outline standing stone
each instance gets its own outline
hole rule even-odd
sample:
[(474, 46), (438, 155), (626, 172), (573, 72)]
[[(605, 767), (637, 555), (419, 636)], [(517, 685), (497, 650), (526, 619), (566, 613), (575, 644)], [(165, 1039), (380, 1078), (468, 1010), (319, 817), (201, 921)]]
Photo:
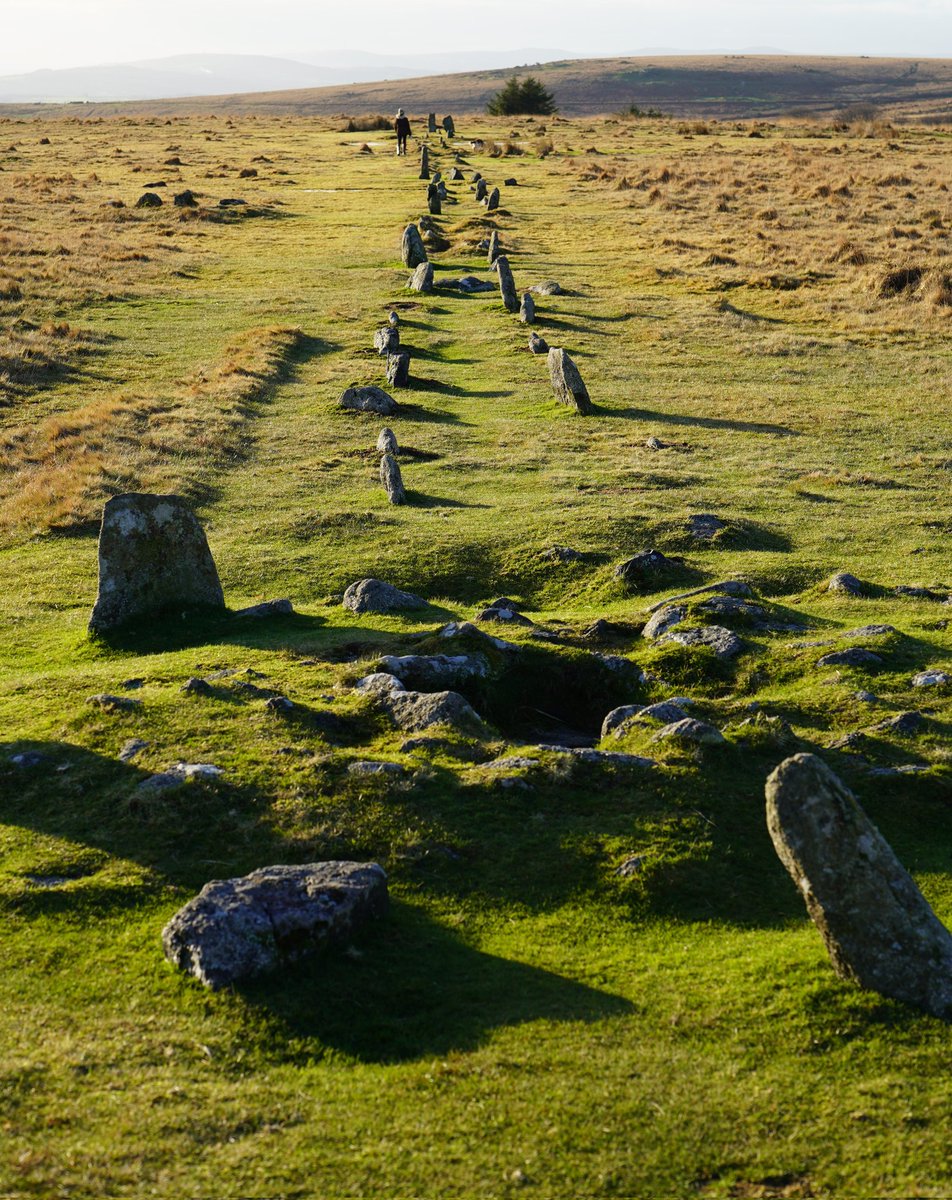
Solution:
[(559, 348), (550, 348), (547, 359), (552, 387), (560, 403), (573, 407), (581, 414), (591, 414), (593, 408), (587, 389), (574, 362), (564, 350)]
[(487, 185), (485, 181), (481, 176), (476, 180), (475, 195), (476, 202), (483, 202), (487, 193)]
[(454, 167), (450, 174), (450, 180), (456, 182), (462, 181), (464, 177), (463, 173), (458, 167)]
[(440, 192), (438, 185), (432, 182), (427, 189), (427, 204), (430, 215), (440, 215), (442, 210)]
[(410, 355), (408, 351), (402, 351), (395, 353), (389, 354), (387, 358), (387, 379), (392, 386), (403, 387), (409, 387), (409, 371)]
[(500, 255), (496, 261), (495, 266), (499, 279), (500, 291), (504, 305), (508, 311), (514, 313), (519, 311), (520, 305), (512, 273), (506, 256)]
[(499, 188), (493, 188), (492, 192), (487, 197), (485, 202), (488, 211), (493, 211), (499, 207), (500, 199)]
[(487, 257), (490, 266), (494, 265), (501, 252), (499, 234), (497, 230), (493, 230), (490, 235), (488, 252)]
[(99, 566), (99, 591), (88, 627), (93, 634), (103, 634), (133, 619), (193, 608), (224, 609), (224, 598), (217, 571), (203, 530), (187, 503), (179, 496), (130, 493), (108, 499), (104, 507), (98, 548)]
[(427, 123), (428, 133), (437, 133), (437, 122), (435, 113), (432, 112), (428, 114), (428, 121)]
[(407, 288), (424, 293), (428, 293), (433, 291), (433, 267), (428, 261), (417, 266), (413, 275), (407, 283)]
[(397, 505), (405, 503), (406, 495), (399, 465), (391, 453), (384, 453), (380, 461), (380, 478), (388, 497), (390, 503)]
[(396, 437), (392, 430), (388, 427), (384, 427), (378, 436), (376, 447), (379, 452), (385, 454), (389, 453), (395, 455), (398, 453), (398, 445)]
[(455, 138), (455, 125), (453, 117), (449, 115), (445, 115), (442, 121), (442, 125), (447, 137), (451, 138)]
[(429, 160), (429, 154), (428, 149), (425, 145), (421, 148), (420, 169), (419, 179), (430, 179)]
[(864, 987), (946, 1019), (952, 1019), (952, 936), (939, 920), (892, 850), (851, 793), (817, 756), (799, 753), (781, 763), (766, 781), (767, 823), (774, 847), (805, 901), (809, 914), (820, 931), (836, 973)]
[(402, 241), (402, 260), (405, 267), (414, 268), (420, 264), (428, 261), (426, 249), (419, 231), (416, 225), (411, 223), (404, 230)]
[(386, 914), (388, 906), (387, 876), (380, 866), (374, 863), (332, 861), (295, 866), (278, 865), (266, 867), (239, 878), (212, 881), (172, 917), (161, 934), (166, 959), (213, 989), (267, 972), (329, 944), (346, 943), (362, 924)]
[(530, 333), (528, 341), (528, 349), (534, 354), (548, 354), (549, 349), (548, 342), (534, 331)]
[(384, 356), (398, 352), (400, 339), (398, 327), (389, 325), (377, 330), (374, 335), (374, 346), (380, 356)]
[(533, 324), (535, 320), (535, 307), (533, 297), (528, 293), (524, 293), (522, 299), (519, 312), (520, 320), (526, 324)]

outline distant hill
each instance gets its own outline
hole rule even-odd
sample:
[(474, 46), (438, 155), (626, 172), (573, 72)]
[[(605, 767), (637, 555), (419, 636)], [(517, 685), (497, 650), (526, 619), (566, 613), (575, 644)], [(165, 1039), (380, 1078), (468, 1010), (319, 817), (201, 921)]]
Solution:
[[(620, 111), (633, 104), (681, 116), (725, 119), (772, 118), (792, 113), (826, 113), (858, 105), (880, 109), (894, 117), (952, 120), (952, 60), (814, 57), (747, 55), (656, 57), (569, 60), (524, 65), (554, 93), (562, 115), (577, 116)], [(66, 115), (103, 116), (111, 114), (168, 116), (196, 113), (327, 116), (341, 113), (392, 112), (401, 104), (412, 113), (438, 112), (455, 114), (484, 111), (487, 100), (515, 70), (509, 67), (432, 76), (312, 88), (105, 104), (70, 105), (53, 111)], [(0, 108), (7, 115), (51, 114), (49, 107), (28, 105)]]

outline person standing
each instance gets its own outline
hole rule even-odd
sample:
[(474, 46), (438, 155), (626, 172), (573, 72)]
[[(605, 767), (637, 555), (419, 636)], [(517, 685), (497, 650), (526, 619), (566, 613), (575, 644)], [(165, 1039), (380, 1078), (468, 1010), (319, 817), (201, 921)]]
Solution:
[(406, 155), (407, 151), (407, 140), (410, 135), (410, 123), (404, 112), (403, 108), (399, 108), (397, 112), (394, 124), (394, 129), (397, 139), (397, 155)]

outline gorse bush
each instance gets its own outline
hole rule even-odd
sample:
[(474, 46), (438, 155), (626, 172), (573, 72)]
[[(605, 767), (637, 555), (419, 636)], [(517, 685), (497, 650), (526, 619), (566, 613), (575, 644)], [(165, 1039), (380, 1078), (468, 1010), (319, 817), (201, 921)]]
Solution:
[(551, 115), (557, 111), (554, 97), (539, 80), (532, 76), (528, 76), (522, 81), (515, 75), (504, 87), (491, 98), (487, 106), (488, 114), (496, 116), (519, 115)]

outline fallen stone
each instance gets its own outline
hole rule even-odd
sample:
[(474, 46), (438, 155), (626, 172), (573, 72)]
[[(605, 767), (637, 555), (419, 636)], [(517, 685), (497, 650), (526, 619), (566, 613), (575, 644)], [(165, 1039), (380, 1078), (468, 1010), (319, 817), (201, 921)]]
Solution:
[(433, 268), (431, 263), (427, 262), (417, 266), (413, 274), (405, 285), (407, 289), (423, 293), (431, 293), (433, 289)]
[(198, 201), (194, 194), (189, 188), (173, 196), (173, 205), (177, 207), (198, 207)]
[[(614, 571), (615, 577), (623, 581), (627, 586), (644, 590), (652, 590), (658, 587), (665, 577), (679, 570), (683, 565), (683, 559), (667, 556), (655, 549), (649, 549), (640, 552), (629, 559), (617, 565)], [(662, 600), (661, 604), (668, 603)]]
[(417, 226), (411, 223), (404, 230), (402, 238), (402, 260), (405, 267), (413, 268), (428, 261), (426, 249)]
[(402, 682), (393, 675), (386, 672), (377, 671), (361, 678), (354, 685), (355, 689), (366, 694), (375, 695), (381, 695), (392, 692), (406, 691)]
[(465, 698), (453, 691), (425, 692), (407, 691), (401, 692), (393, 690), (380, 696), (379, 702), (397, 726), (407, 732), (423, 731), (436, 726), (446, 725), (463, 732), (477, 734), (485, 731), (484, 723)]
[(840, 632), (838, 636), (845, 638), (860, 638), (893, 635), (898, 634), (898, 630), (893, 626), (886, 624), (871, 624)]
[(642, 637), (652, 641), (661, 637), (676, 625), (684, 621), (687, 615), (687, 608), (682, 605), (669, 605), (657, 610), (651, 617), (642, 630)]
[(431, 691), (451, 689), (480, 678), (486, 678), (489, 673), (489, 661), (481, 654), (467, 655), (433, 655), (385, 656), (379, 660), (377, 670), (397, 678), (405, 687), (420, 691)]
[(699, 540), (709, 541), (714, 539), (718, 533), (726, 528), (726, 523), (713, 514), (695, 514), (688, 517), (687, 521), (688, 533), (695, 538)]
[(952, 1017), (952, 939), (892, 850), (850, 792), (820, 759), (811, 754), (798, 754), (782, 762), (766, 783), (767, 824), (776, 852), (806, 903), (807, 909), (823, 939), (836, 973), (867, 988), (945, 1019)]
[(587, 389), (574, 362), (563, 349), (550, 348), (547, 359), (551, 385), (559, 402), (569, 407), (573, 407), (581, 414), (591, 414), (593, 408)]
[(293, 603), (287, 597), (264, 602), (238, 610), (233, 614), (236, 618), (259, 619), (268, 619), (279, 616), (287, 616), (294, 615)]
[(499, 255), (496, 260), (495, 267), (498, 276), (500, 292), (503, 303), (508, 312), (517, 313), (520, 306), (511, 269), (509, 265), (508, 258), (504, 255)]
[(952, 675), (944, 671), (936, 669), (920, 672), (913, 676), (911, 682), (913, 687), (943, 687), (952, 682)]
[(134, 698), (118, 696), (106, 693), (101, 693), (87, 697), (86, 703), (102, 710), (112, 712), (124, 711), (129, 712), (138, 710), (143, 707), (142, 701)]
[(153, 192), (145, 192), (138, 199), (135, 206), (137, 208), (156, 208), (162, 206), (163, 202), (160, 196)]
[(357, 613), (369, 612), (380, 613), (389, 613), (426, 607), (426, 602), (418, 596), (401, 590), (385, 582), (372, 578), (365, 578), (350, 585), (345, 591), (343, 598), (343, 606)]
[(195, 781), (216, 779), (223, 774), (222, 769), (210, 763), (176, 763), (162, 772), (154, 774), (142, 781), (135, 789), (135, 795), (140, 797), (158, 795)]
[(926, 717), (921, 713), (915, 710), (909, 710), (884, 719), (871, 727), (871, 731), (896, 733), (902, 736), (912, 736), (920, 732), (926, 723)]
[(655, 734), (651, 741), (677, 740), (689, 742), (700, 745), (716, 745), (724, 743), (725, 739), (717, 728), (705, 722), (685, 717), (666, 725)]
[(119, 751), (118, 756), (119, 761), (126, 763), (132, 761), (140, 755), (149, 746), (148, 742), (140, 738), (131, 738), (126, 741)]
[(646, 706), (624, 706), (614, 710), (605, 717), (602, 727), (602, 738), (607, 737), (609, 732), (614, 732), (619, 737), (633, 725), (640, 724), (650, 725), (655, 724), (670, 725), (688, 718), (687, 712), (679, 705), (671, 701), (664, 701)]
[(385, 871), (375, 863), (327, 862), (293, 866), (268, 866), (241, 878), (209, 882), (194, 899), (176, 913), (162, 931), (165, 958), (214, 990), (278, 968), (322, 947), (347, 941), (364, 925), (385, 915), (389, 904)]
[(485, 764), (486, 768), (492, 770), (526, 770), (540, 766), (541, 759), (515, 755), (511, 755), (493, 759)]
[(372, 412), (377, 414), (390, 416), (396, 414), (399, 407), (396, 401), (382, 389), (372, 385), (367, 386), (353, 386), (346, 389), (341, 395), (338, 402), (339, 407), (344, 409), (362, 412)]
[(519, 317), (521, 322), (525, 324), (533, 324), (535, 320), (535, 305), (532, 297), (528, 292), (523, 294), (519, 310)]
[(376, 445), (376, 449), (382, 453), (388, 453), (396, 455), (399, 451), (396, 436), (390, 428), (384, 427), (379, 434)]
[(348, 763), (347, 770), (348, 775), (363, 777), (372, 777), (376, 776), (395, 777), (405, 774), (405, 769), (402, 765), (392, 762), (369, 760), (356, 760)]
[(157, 616), (164, 612), (197, 609), (224, 610), (223, 592), (204, 532), (187, 503), (181, 497), (130, 493), (110, 498), (104, 506), (99, 541), (99, 592), (88, 626), (93, 634), (104, 634), (133, 619)]
[(710, 616), (737, 620), (761, 628), (779, 625), (785, 629), (789, 627), (785, 624), (777, 623), (770, 620), (766, 611), (761, 605), (730, 596), (715, 596), (698, 604), (699, 610)]
[(463, 276), (455, 283), (459, 290), (468, 293), (495, 292), (495, 286), (492, 282), (485, 280), (481, 280), (474, 276)]
[(676, 628), (668, 632), (662, 640), (675, 642), (687, 647), (703, 646), (710, 648), (718, 659), (728, 660), (740, 653), (743, 648), (743, 642), (735, 633), (721, 626), (712, 625), (688, 629)]
[(400, 467), (393, 455), (389, 453), (381, 455), (379, 470), (380, 480), (385, 490), (390, 504), (400, 505), (406, 502), (406, 494), (402, 479)]
[(864, 595), (868, 586), (851, 574), (841, 572), (833, 575), (827, 583), (826, 590), (833, 593), (859, 597)]
[(816, 662), (819, 667), (836, 666), (846, 666), (862, 668), (874, 668), (883, 664), (883, 659), (878, 655), (868, 650), (857, 647), (851, 647), (845, 650), (833, 652), (823, 656)]
[(398, 326), (388, 325), (375, 331), (373, 340), (374, 346), (380, 356), (386, 356), (390, 354), (394, 354), (399, 350), (400, 338)]
[(520, 652), (519, 647), (512, 643), (496, 637), (485, 632), (470, 622), (452, 622), (438, 630), (438, 635), (441, 639), (462, 638), (482, 647), (488, 651), (492, 650), (499, 651), (508, 656), (517, 656)]
[(282, 695), (276, 695), (268, 698), (265, 702), (264, 706), (265, 710), (273, 714), (284, 715), (294, 710), (295, 706), (294, 702), (287, 697)]
[(495, 621), (505, 623), (528, 626), (532, 625), (531, 621), (521, 615), (516, 604), (507, 598), (499, 598), (478, 613), (475, 619), (479, 621)]
[(245, 199), (233, 197), (221, 198), (218, 203), (219, 207), (224, 208), (247, 205), (247, 201)]
[(542, 336), (534, 331), (530, 333), (528, 341), (528, 349), (534, 354), (548, 354), (550, 349), (549, 345)]
[[(649, 613), (669, 604), (709, 592), (720, 592), (733, 597), (742, 598), (748, 598), (753, 596), (753, 592), (749, 584), (741, 580), (727, 580), (699, 587), (656, 602), (648, 608)], [(669, 562), (679, 564), (683, 563), (682, 559), (673, 559)], [(655, 554), (660, 553), (654, 550)]]
[(548, 296), (563, 294), (563, 290), (557, 282), (553, 280), (546, 280), (532, 286), (529, 290), (536, 294)]
[(899, 585), (892, 589), (893, 593), (898, 596), (940, 602), (946, 601), (948, 597), (946, 593), (937, 591), (926, 587)]
[(409, 386), (409, 374), (410, 354), (406, 351), (401, 351), (397, 353), (392, 353), (387, 356), (386, 372), (388, 382), (391, 386), (405, 388)]
[(568, 547), (562, 546), (553, 546), (547, 548), (540, 552), (540, 557), (547, 560), (563, 563), (581, 561), (584, 557), (583, 553)]

